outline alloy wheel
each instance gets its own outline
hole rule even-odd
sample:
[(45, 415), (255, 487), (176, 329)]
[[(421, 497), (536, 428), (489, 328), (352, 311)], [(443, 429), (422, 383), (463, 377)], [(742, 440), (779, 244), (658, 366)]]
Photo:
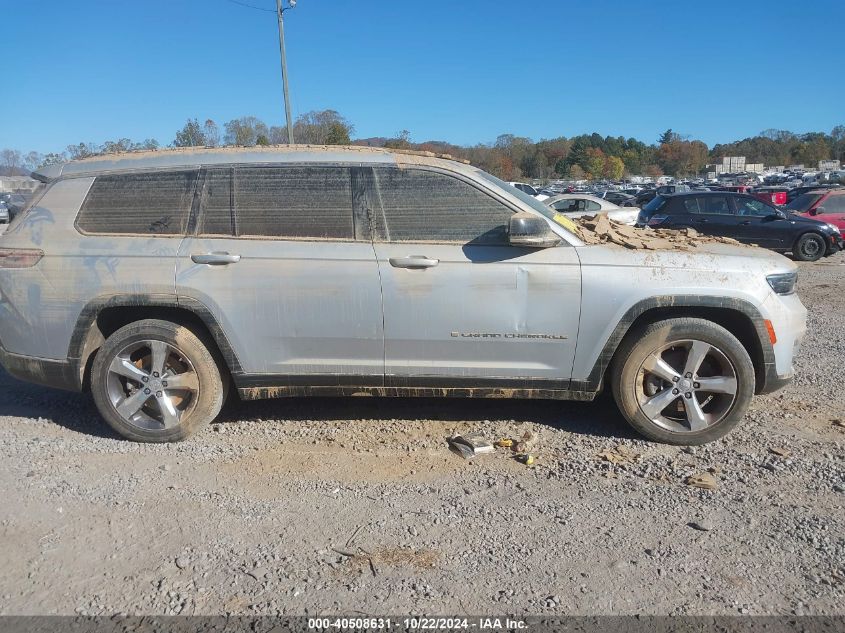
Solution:
[(658, 348), (646, 357), (638, 371), (636, 389), (637, 399), (642, 413), (658, 426), (676, 433), (697, 433), (720, 422), (729, 414), (737, 397), (738, 387), (736, 370), (726, 355), (714, 345), (698, 340), (689, 339), (675, 342)]
[(130, 344), (118, 353), (109, 364), (107, 379), (107, 392), (112, 405), (120, 416), (129, 424), (147, 430), (169, 429), (179, 425), (183, 417), (189, 414), (195, 405), (199, 391), (199, 379), (192, 363), (183, 352), (173, 345), (157, 340), (146, 340)]

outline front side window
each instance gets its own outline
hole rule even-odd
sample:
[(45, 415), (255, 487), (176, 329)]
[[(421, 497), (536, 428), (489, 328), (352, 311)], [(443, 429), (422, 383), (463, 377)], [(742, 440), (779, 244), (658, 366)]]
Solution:
[(99, 233), (141, 235), (181, 235), (185, 232), (191, 207), (198, 171), (188, 171), (121, 174), (99, 176), (95, 179), (79, 213), (77, 224), (80, 230), (87, 233)]
[(822, 201), (820, 205), (823, 209), (822, 214), (839, 213), (845, 213), (845, 195), (839, 194), (841, 195), (829, 195), (826, 199)]
[(374, 227), (376, 240), (392, 242), (425, 241), (495, 245), (508, 243), (507, 226), (512, 213), (511, 209), (480, 189), (453, 176), (428, 170), (375, 167), (374, 171), (376, 187), (376, 196), (380, 209), (376, 209)]
[(316, 166), (260, 167), (211, 168), (206, 174), (201, 218), (198, 230), (201, 235), (216, 235), (281, 238), (310, 238), (350, 240), (354, 238), (351, 176), (349, 168)]

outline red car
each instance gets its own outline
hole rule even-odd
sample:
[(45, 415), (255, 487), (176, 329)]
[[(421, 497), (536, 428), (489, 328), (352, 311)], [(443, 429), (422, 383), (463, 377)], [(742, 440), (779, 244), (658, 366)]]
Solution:
[(777, 206), (787, 205), (787, 197), (788, 189), (777, 187), (760, 187), (755, 189), (752, 194), (759, 199), (773, 204)]
[(787, 210), (796, 214), (822, 221), (838, 227), (841, 231), (845, 231), (845, 187), (835, 189), (821, 189), (810, 191), (801, 195), (786, 206)]

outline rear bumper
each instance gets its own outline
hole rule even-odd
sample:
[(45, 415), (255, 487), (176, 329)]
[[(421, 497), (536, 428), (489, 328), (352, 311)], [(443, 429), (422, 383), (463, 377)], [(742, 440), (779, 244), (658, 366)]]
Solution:
[(83, 389), (75, 367), (70, 362), (24, 356), (10, 353), (0, 344), (0, 363), (11, 376), (20, 380), (59, 389), (78, 392)]

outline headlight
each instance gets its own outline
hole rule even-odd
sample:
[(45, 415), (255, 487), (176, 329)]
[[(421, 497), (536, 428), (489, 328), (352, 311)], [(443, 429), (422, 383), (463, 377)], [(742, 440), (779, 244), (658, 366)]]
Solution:
[(836, 226), (828, 223), (827, 225), (833, 232), (838, 234), (840, 233), (840, 229)]
[(794, 293), (798, 275), (797, 270), (789, 273), (776, 274), (770, 275), (766, 277), (767, 281), (774, 292), (780, 295), (789, 295)]

